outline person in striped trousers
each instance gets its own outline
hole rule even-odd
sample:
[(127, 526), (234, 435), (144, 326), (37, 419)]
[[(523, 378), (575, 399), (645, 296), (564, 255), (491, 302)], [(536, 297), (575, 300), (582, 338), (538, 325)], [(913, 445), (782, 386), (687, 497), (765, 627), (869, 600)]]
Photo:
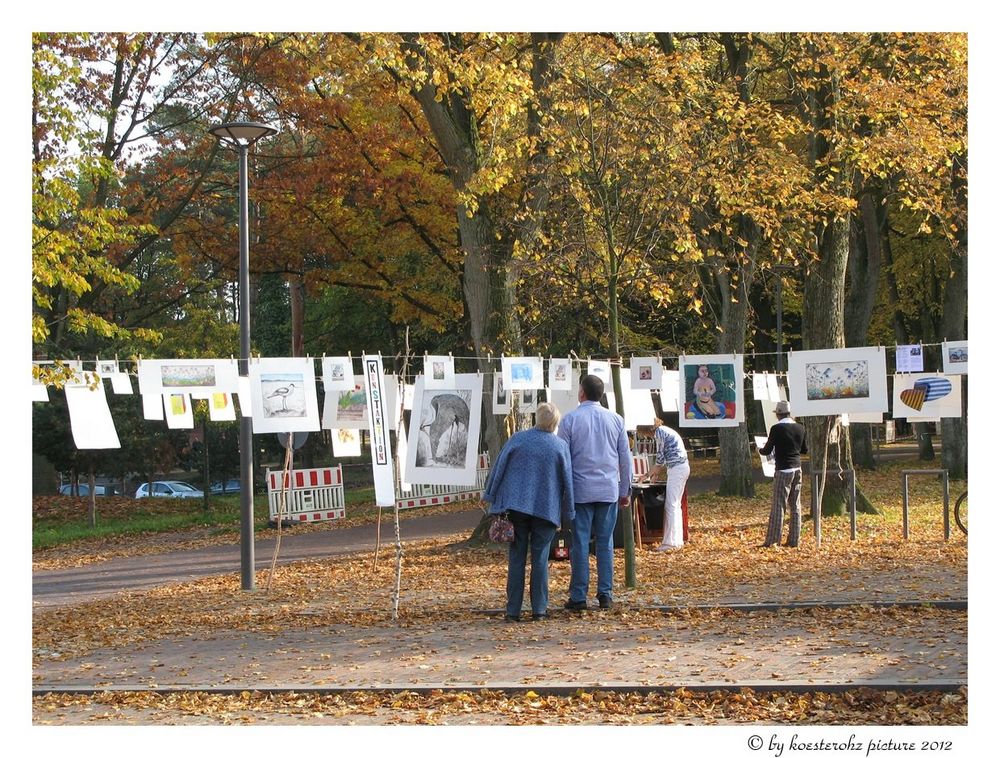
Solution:
[(801, 528), (801, 506), (800, 497), (802, 481), (801, 462), (800, 455), (807, 452), (804, 426), (792, 420), (790, 406), (787, 401), (779, 401), (774, 409), (779, 421), (771, 427), (767, 441), (760, 453), (766, 456), (773, 454), (775, 459), (775, 470), (771, 508), (766, 536), (762, 547), (768, 548), (780, 544), (785, 508), (790, 510), (789, 532), (785, 547), (798, 547)]

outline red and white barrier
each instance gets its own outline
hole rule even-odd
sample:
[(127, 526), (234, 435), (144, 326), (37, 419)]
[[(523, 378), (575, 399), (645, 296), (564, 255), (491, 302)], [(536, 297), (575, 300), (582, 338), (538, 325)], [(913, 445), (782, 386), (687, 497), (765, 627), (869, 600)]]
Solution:
[(344, 518), (346, 515), (342, 471), (339, 465), (335, 467), (291, 470), (282, 482), (284, 470), (267, 470), (269, 516), (272, 521), (277, 520), (283, 486), (287, 488), (285, 492), (284, 518), (301, 522), (312, 522)]
[(409, 486), (409, 492), (403, 492), (397, 475), (396, 486), (397, 504), (400, 509), (423, 507), (438, 505), (465, 500), (481, 498), (489, 472), (489, 453), (481, 453), (478, 459), (476, 484), (470, 486), (452, 485), (433, 485), (417, 484)]

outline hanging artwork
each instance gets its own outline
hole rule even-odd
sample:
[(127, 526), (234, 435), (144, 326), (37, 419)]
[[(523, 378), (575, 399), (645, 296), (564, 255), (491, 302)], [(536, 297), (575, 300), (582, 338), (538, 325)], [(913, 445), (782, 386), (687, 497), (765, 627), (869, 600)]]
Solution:
[(236, 361), (231, 359), (147, 359), (139, 361), (137, 370), (140, 390), (141, 394), (160, 394), (174, 392), (189, 392), (193, 390), (207, 390), (219, 392), (233, 392), (238, 390), (238, 374)]
[(922, 345), (895, 345), (895, 364), (897, 372), (921, 372), (924, 370), (923, 349)]
[(664, 370), (662, 376), (660, 397), (662, 410), (666, 413), (679, 412), (680, 408), (679, 401), (680, 394), (679, 381), (679, 371), (669, 370)]
[(505, 415), (509, 413), (511, 409), (511, 394), (506, 388), (502, 372), (494, 373), (493, 392), (493, 411), (494, 415)]
[(194, 425), (191, 396), (187, 393), (166, 393), (161, 395), (163, 404), (165, 418), (169, 429), (192, 429)]
[(610, 362), (590, 359), (588, 361), (587, 373), (599, 377), (604, 382), (607, 387), (611, 386), (612, 379)]
[(133, 394), (133, 389), (129, 375), (123, 372), (111, 374), (109, 377), (111, 383), (112, 389), (115, 394)]
[(441, 484), (474, 485), (477, 477), (478, 445), (481, 422), (482, 375), (477, 374), (458, 374), (455, 389), (446, 390), (426, 389), (423, 385), (423, 377), (417, 377), (407, 447), (405, 479), (409, 484)]
[(454, 387), (454, 360), (452, 356), (427, 355), (424, 359), (423, 375), (425, 379), (426, 388), (445, 389)]
[(756, 447), (761, 464), (763, 475), (768, 478), (773, 478), (775, 473), (775, 457), (774, 452), (766, 456), (759, 451), (767, 444), (767, 436), (754, 436), (755, 447)]
[[(367, 398), (363, 375), (355, 375), (352, 389), (327, 394), (324, 403), (323, 428), (330, 429), (340, 428), (369, 429)], [(394, 375), (384, 375), (383, 385), (386, 396), (386, 406), (395, 409), (398, 402), (398, 378)], [(390, 429), (395, 429), (399, 411), (394, 411), (389, 417)]]
[(502, 357), (501, 360), (504, 383), (508, 390), (525, 389), (540, 389), (544, 387), (543, 362), (541, 356), (521, 356), (519, 357)]
[(753, 400), (768, 400), (774, 402), (780, 399), (776, 375), (767, 373), (752, 373)]
[(678, 401), (684, 405), (679, 420), (679, 426), (706, 427), (722, 427), (737, 426), (744, 420), (743, 401), (743, 354), (730, 355), (703, 355), (681, 356), (679, 363), (680, 396)]
[(77, 376), (78, 381), (67, 382), (64, 387), (74, 443), (78, 449), (119, 449), (121, 446), (108, 405), (104, 385), (94, 374)]
[(319, 420), (314, 363), (312, 358), (260, 358), (250, 361), (249, 371), (253, 425), (253, 433), (258, 434), (277, 432), (319, 431)]
[(548, 381), (548, 389), (553, 390), (573, 390), (573, 376), (571, 359), (567, 358), (549, 358)]
[(631, 386), (633, 390), (645, 390), (660, 389), (662, 382), (662, 363), (658, 357), (634, 357), (630, 360)]
[(968, 370), (967, 366), (968, 360), (968, 341), (942, 342), (942, 358), (943, 372), (946, 374), (967, 374)]
[(893, 403), (892, 414), (894, 418), (918, 419), (956, 417), (962, 417), (962, 399), (961, 378), (939, 374), (895, 374), (893, 380)]
[(349, 356), (328, 357), (324, 356), (321, 361), (323, 384), (325, 392), (343, 391), (352, 389), (354, 385), (353, 359)]
[(209, 411), (209, 416), (212, 421), (232, 421), (236, 418), (234, 402), (232, 396), (228, 393), (211, 393), (207, 399)]
[[(362, 363), (369, 420), (371, 456), (376, 506), (395, 506), (394, 471), (388, 419), (392, 411), (387, 405), (388, 400), (383, 373), (381, 355), (362, 355)], [(394, 376), (391, 381), (396, 381)]]
[(886, 353), (882, 347), (861, 347), (827, 350), (793, 351), (788, 356), (789, 401), (795, 416), (834, 415), (864, 412), (883, 412), (888, 411), (886, 369)]
[(516, 390), (512, 392), (517, 395), (518, 399), (517, 409), (521, 413), (532, 413), (536, 412), (539, 401), (539, 395), (542, 390)]
[(337, 458), (350, 457), (357, 457), (361, 455), (361, 439), (360, 430), (356, 429), (331, 429), (331, 435), (333, 456)]

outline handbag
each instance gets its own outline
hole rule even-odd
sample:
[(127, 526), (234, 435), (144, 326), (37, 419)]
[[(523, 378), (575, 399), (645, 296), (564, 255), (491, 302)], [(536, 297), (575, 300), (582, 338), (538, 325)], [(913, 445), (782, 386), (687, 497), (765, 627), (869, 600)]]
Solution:
[(490, 541), (497, 543), (510, 543), (514, 541), (514, 527), (507, 515), (507, 512), (503, 512), (495, 516), (489, 527), (488, 534)]

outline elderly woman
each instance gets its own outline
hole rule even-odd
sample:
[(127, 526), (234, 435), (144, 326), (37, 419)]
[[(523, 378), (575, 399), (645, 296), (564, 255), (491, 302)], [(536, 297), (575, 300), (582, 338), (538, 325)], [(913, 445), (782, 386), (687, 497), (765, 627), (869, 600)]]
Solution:
[(550, 546), (561, 522), (572, 523), (574, 516), (572, 472), (568, 445), (554, 434), (560, 418), (559, 411), (551, 403), (540, 403), (536, 411), (536, 424), (534, 428), (516, 433), (507, 441), (491, 471), (486, 484), (483, 499), (492, 504), (488, 512), (495, 514), (507, 511), (514, 528), (514, 541), (509, 545), (508, 562), (506, 620), (519, 622), (524, 594), (524, 576), (529, 545), (531, 554), (530, 600), (533, 620), (541, 620), (547, 617), (548, 601), (548, 562)]

